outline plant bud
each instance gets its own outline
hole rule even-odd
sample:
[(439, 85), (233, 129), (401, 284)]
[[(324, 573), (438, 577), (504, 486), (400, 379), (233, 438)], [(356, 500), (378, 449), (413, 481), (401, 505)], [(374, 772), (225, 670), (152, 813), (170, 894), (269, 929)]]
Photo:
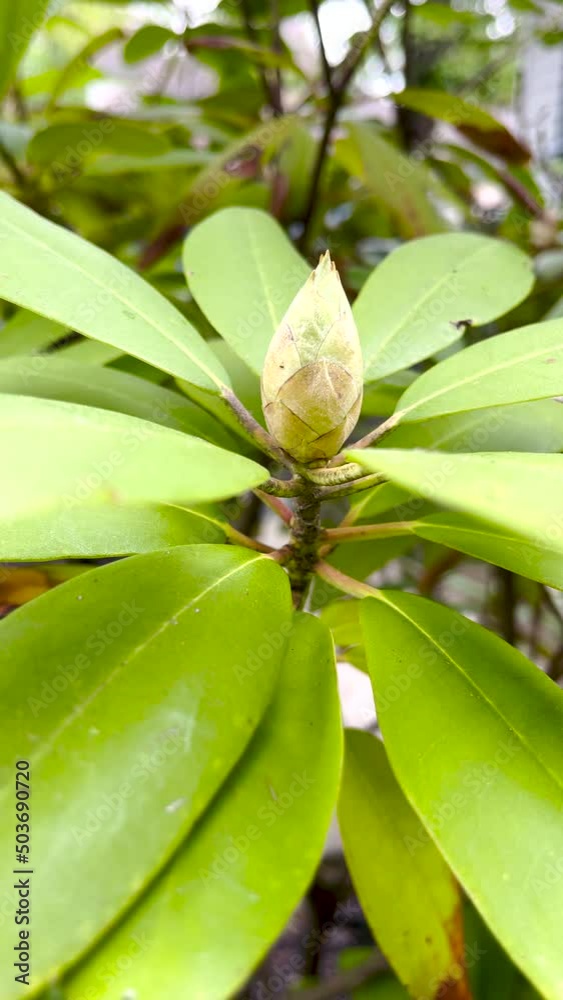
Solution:
[(323, 462), (335, 456), (357, 423), (361, 407), (363, 386), (363, 364), (359, 339), (353, 315), (335, 266), (327, 251), (290, 305), (269, 346), (261, 379), (262, 405), (269, 431), (281, 447), (299, 463), (308, 464)]

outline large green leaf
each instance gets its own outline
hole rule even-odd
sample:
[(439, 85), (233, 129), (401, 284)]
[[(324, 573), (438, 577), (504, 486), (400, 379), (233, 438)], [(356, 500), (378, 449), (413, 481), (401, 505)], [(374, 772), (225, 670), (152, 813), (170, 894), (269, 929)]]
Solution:
[(258, 485), (267, 478), (267, 471), (247, 458), (219, 448), (212, 444), (151, 422), (104, 410), (30, 397), (0, 395), (0, 462), (4, 483), (0, 494), (0, 515), (7, 518), (22, 517), (33, 512), (67, 510), (82, 504), (115, 506), (165, 501), (197, 503), (221, 499)]
[(170, 147), (168, 141), (162, 136), (132, 123), (106, 118), (100, 121), (69, 122), (51, 125), (36, 133), (27, 146), (27, 160), (33, 164), (52, 169), (57, 176), (81, 170), (85, 161), (102, 153), (110, 152), (141, 157), (154, 157), (166, 152)]
[(90, 366), (68, 360), (58, 354), (25, 358), (17, 357), (0, 362), (0, 393), (31, 396), (96, 407), (130, 415), (197, 436), (226, 448), (232, 448), (235, 440), (218, 422), (180, 394), (124, 372), (100, 366), (93, 372)]
[[(383, 208), (389, 213), (401, 236), (407, 239), (442, 232), (448, 228), (435, 206), (430, 195), (431, 189), (435, 195), (438, 184), (423, 164), (408, 158), (374, 130), (373, 126), (362, 123), (347, 126), (348, 135), (336, 143), (335, 157), (351, 175), (359, 178), (378, 206)], [(439, 190), (447, 196), (447, 191)]]
[[(560, 919), (563, 908), (563, 880), (561, 872), (563, 853), (563, 692), (519, 652), (492, 633), (447, 608), (413, 595), (386, 591), (378, 598), (363, 601), (362, 620), (379, 721), (393, 769), (402, 787), (467, 892), (509, 954), (549, 1000), (561, 1000), (563, 994)], [(421, 842), (428, 836), (421, 826)]]
[(363, 348), (366, 381), (373, 381), (414, 364), (442, 349), (460, 337), (467, 323), (479, 326), (501, 316), (527, 296), (533, 284), (531, 261), (517, 248), (507, 243), (472, 233), (456, 233), (431, 236), (406, 243), (390, 254), (372, 273), (363, 287), (354, 306), (354, 312)]
[(451, 451), (493, 451), (558, 452), (563, 451), (563, 406), (555, 399), (545, 399), (532, 402), (465, 411), (411, 423), (401, 423), (385, 437), (385, 446), (395, 448), (427, 448)]
[(443, 361), (423, 374), (405, 391), (398, 404), (395, 419), (415, 421), (450, 413), (535, 400), (563, 394), (563, 320), (556, 319), (540, 324), (536, 324), (496, 336), (466, 349)]
[(37, 351), (45, 349), (58, 340), (64, 337), (66, 332), (65, 327), (44, 317), (27, 310), (18, 310), (16, 314), (7, 321), (0, 331), (0, 359), (21, 355), (31, 354)]
[[(189, 546), (136, 557), (89, 572), (30, 603), (2, 622), (2, 720), (3, 806), (0, 842), (5, 858), (14, 856), (14, 759), (30, 761), (32, 830), (34, 955), (31, 996), (43, 981), (74, 962), (143, 892), (206, 807), (245, 748), (270, 699), (292, 618), (287, 577), (273, 561), (237, 548)], [(11, 965), (5, 963), (1, 973), (2, 997), (8, 1000), (22, 995)], [(2, 873), (2, 893), (12, 896), (14, 876), (6, 868)], [(247, 683), (237, 683), (237, 671), (259, 662)], [(80, 872), (82, 891), (77, 912), (76, 882), (68, 871)]]
[[(275, 698), (243, 758), (172, 865), (120, 928), (110, 937), (67, 987), (68, 1000), (83, 998), (96, 986), (107, 967), (117, 970), (111, 985), (117, 999), (129, 990), (140, 997), (174, 996), (178, 993), (193, 1000), (222, 1000), (234, 994), (281, 930), (309, 884), (320, 857), (337, 794), (341, 753), (341, 731), (332, 646), (328, 632), (315, 617), (298, 615), (291, 635)], [(233, 682), (240, 694), (253, 687), (259, 670), (253, 664)], [(144, 947), (133, 951), (130, 967), (121, 969), (119, 959), (136, 939), (144, 942)], [(262, 641), (266, 638), (262, 625), (259, 634)]]
[(551, 531), (537, 534), (533, 540), (529, 540), (514, 532), (494, 528), (481, 521), (457, 513), (450, 512), (430, 515), (412, 522), (411, 528), (418, 536), (510, 570), (521, 575), (563, 590), (563, 546), (553, 540), (562, 534), (563, 523), (553, 524)]
[(186, 238), (183, 256), (185, 273), (191, 292), (208, 319), (236, 352), (257, 374), (261, 374), (264, 358), (271, 339), (290, 303), (309, 275), (310, 268), (293, 247), (277, 222), (264, 212), (251, 208), (232, 207), (216, 213), (195, 227)]
[(416, 450), (409, 452), (398, 449), (380, 449), (349, 451), (350, 460), (359, 462), (370, 471), (381, 471), (394, 482), (434, 502), (485, 520), (491, 524), (521, 535), (541, 547), (548, 543), (563, 556), (563, 516), (561, 506), (563, 486), (563, 454), (494, 453), (455, 454)]
[(197, 543), (221, 543), (226, 541), (226, 534), (220, 512), (203, 508), (186, 509), (168, 504), (145, 504), (141, 506), (81, 506), (23, 517), (2, 518), (0, 537), (0, 561), (39, 561), (65, 559), (85, 559), (127, 555), (152, 551), (170, 546)]
[(379, 946), (412, 996), (440, 997), (449, 987), (452, 998), (463, 993), (455, 994), (453, 984), (457, 978), (463, 980), (463, 933), (460, 896), (450, 871), (433, 843), (427, 837), (420, 843), (420, 820), (407, 801), (391, 770), (383, 745), (369, 733), (350, 730), (346, 734), (345, 764), (338, 813), (346, 858), (354, 884), (370, 927)]
[(5, 92), (13, 81), (16, 69), (26, 50), (33, 35), (41, 26), (46, 16), (49, 5), (49, 0), (20, 0), (16, 3), (11, 0), (0, 0), (0, 96), (3, 96)]
[(69, 328), (107, 343), (204, 388), (216, 390), (228, 378), (213, 353), (189, 323), (164, 297), (131, 270), (104, 251), (69, 231), (48, 221), (0, 191), (0, 296), (59, 322)]
[(505, 126), (482, 107), (472, 102), (466, 101), (458, 95), (444, 91), (422, 88), (409, 87), (397, 94), (393, 94), (394, 101), (399, 105), (445, 122), (452, 125), (472, 142), (489, 152), (517, 163), (526, 162), (530, 157), (530, 151)]

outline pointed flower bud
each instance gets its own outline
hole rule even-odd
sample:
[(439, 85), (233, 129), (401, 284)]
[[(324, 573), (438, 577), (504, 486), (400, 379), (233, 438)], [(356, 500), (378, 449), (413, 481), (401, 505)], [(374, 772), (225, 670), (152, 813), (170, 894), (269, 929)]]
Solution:
[(363, 386), (363, 362), (358, 334), (352, 312), (335, 266), (327, 251), (290, 305), (269, 346), (263, 369), (261, 384), (263, 410), (269, 431), (281, 447), (297, 461), (303, 464), (321, 463), (335, 456), (357, 423), (361, 406)]

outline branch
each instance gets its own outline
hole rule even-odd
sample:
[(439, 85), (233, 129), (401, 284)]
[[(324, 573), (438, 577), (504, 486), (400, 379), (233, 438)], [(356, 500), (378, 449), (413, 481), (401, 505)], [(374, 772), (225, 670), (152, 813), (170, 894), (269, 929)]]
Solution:
[(343, 542), (355, 542), (384, 537), (393, 537), (412, 534), (414, 522), (404, 521), (388, 522), (355, 526), (342, 526), (325, 530), (323, 538), (332, 544), (339, 544)]
[(369, 585), (348, 576), (324, 561), (320, 560), (315, 567), (316, 574), (327, 583), (344, 593), (355, 598), (374, 597), (379, 596), (379, 591)]
[(314, 166), (303, 218), (303, 229), (299, 242), (300, 249), (305, 252), (316, 208), (322, 175), (333, 128), (342, 105), (345, 99), (348, 86), (372, 43), (378, 36), (382, 22), (392, 6), (393, 0), (383, 0), (381, 6), (375, 11), (370, 28), (363, 36), (361, 42), (357, 47), (353, 47), (331, 76), (331, 98)]
[(279, 517), (288, 525), (290, 524), (293, 516), (293, 513), (290, 507), (279, 498), (268, 494), (259, 489), (254, 490), (255, 495)]
[(253, 439), (260, 450), (279, 463), (288, 468), (292, 468), (293, 464), (287, 454), (277, 444), (274, 439), (258, 422), (244, 406), (232, 390), (225, 386), (221, 391), (221, 396), (227, 404), (241, 425)]
[[(265, 68), (259, 63), (258, 72), (267, 102), (276, 116), (281, 115), (281, 109), (275, 87), (272, 87)], [(252, 14), (249, 0), (241, 0), (241, 9), (243, 22), (248, 39), (253, 45), (260, 45), (260, 38), (252, 22)]]
[(333, 95), (333, 90), (332, 71), (328, 60), (321, 29), (319, 15), (317, 0), (309, 0), (309, 7), (314, 20), (319, 43), (319, 47), (321, 58), (324, 79), (327, 90), (330, 95)]

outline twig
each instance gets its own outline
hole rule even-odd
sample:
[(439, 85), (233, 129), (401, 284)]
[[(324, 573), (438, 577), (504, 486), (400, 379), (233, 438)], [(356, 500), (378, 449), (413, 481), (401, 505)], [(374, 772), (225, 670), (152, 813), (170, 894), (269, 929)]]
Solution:
[(298, 993), (287, 993), (282, 996), (282, 1000), (290, 1000), (290, 997), (298, 997), (302, 1000), (333, 1000), (342, 994), (350, 993), (388, 970), (388, 966), (385, 960), (378, 954), (373, 954), (364, 962), (360, 965), (333, 975), (330, 980), (308, 989), (303, 990)]
[(223, 525), (226, 535), (230, 542), (262, 553), (269, 553), (274, 551), (272, 547), (248, 536), (231, 525)]
[(255, 495), (279, 517), (283, 520), (285, 524), (289, 525), (293, 517), (293, 513), (290, 507), (284, 503), (282, 499), (266, 493), (259, 489), (254, 490)]
[(334, 544), (339, 544), (343, 542), (355, 542), (383, 537), (391, 537), (412, 534), (414, 522), (404, 521), (388, 522), (355, 526), (342, 526), (331, 529), (325, 529), (324, 538)]
[(345, 99), (348, 87), (364, 56), (379, 33), (382, 22), (393, 4), (393, 0), (383, 0), (382, 4), (374, 13), (371, 26), (363, 36), (361, 44), (352, 49), (331, 75), (332, 84), (329, 105), (314, 165), (303, 217), (303, 229), (299, 242), (300, 249), (305, 252), (316, 208), (324, 166), (333, 128), (342, 105)]
[(378, 596), (379, 592), (374, 588), (369, 585), (348, 576), (321, 559), (315, 566), (315, 573), (323, 580), (344, 593), (357, 598), (371, 597)]
[(260, 485), (260, 490), (265, 493), (270, 494), (276, 497), (281, 497), (292, 498), (302, 495), (304, 487), (302, 481), (297, 479), (283, 480), (271, 478)]
[(221, 395), (241, 425), (254, 440), (257, 446), (267, 455), (286, 467), (292, 468), (293, 464), (287, 454), (277, 444), (274, 439), (258, 422), (244, 406), (232, 390), (225, 386), (221, 391)]
[[(282, 80), (280, 66), (275, 66), (273, 73), (273, 81), (271, 86), (273, 101), (272, 108), (275, 116), (280, 116), (283, 114), (282, 91)], [(282, 50), (282, 46), (280, 32), (280, 13), (279, 0), (270, 0), (273, 23), (272, 24), (272, 51), (277, 54), (281, 54)]]
[[(259, 62), (258, 67), (258, 72), (267, 102), (275, 115), (281, 115), (281, 110), (274, 87), (272, 86), (265, 68)], [(252, 13), (249, 0), (241, 0), (241, 10), (244, 26), (248, 40), (255, 45), (260, 45), (260, 39), (252, 21)]]
[(333, 88), (332, 73), (330, 65), (328, 61), (326, 50), (322, 35), (317, 0), (309, 0), (309, 7), (314, 20), (319, 43), (319, 47), (325, 84), (328, 92), (331, 96), (333, 93)]

